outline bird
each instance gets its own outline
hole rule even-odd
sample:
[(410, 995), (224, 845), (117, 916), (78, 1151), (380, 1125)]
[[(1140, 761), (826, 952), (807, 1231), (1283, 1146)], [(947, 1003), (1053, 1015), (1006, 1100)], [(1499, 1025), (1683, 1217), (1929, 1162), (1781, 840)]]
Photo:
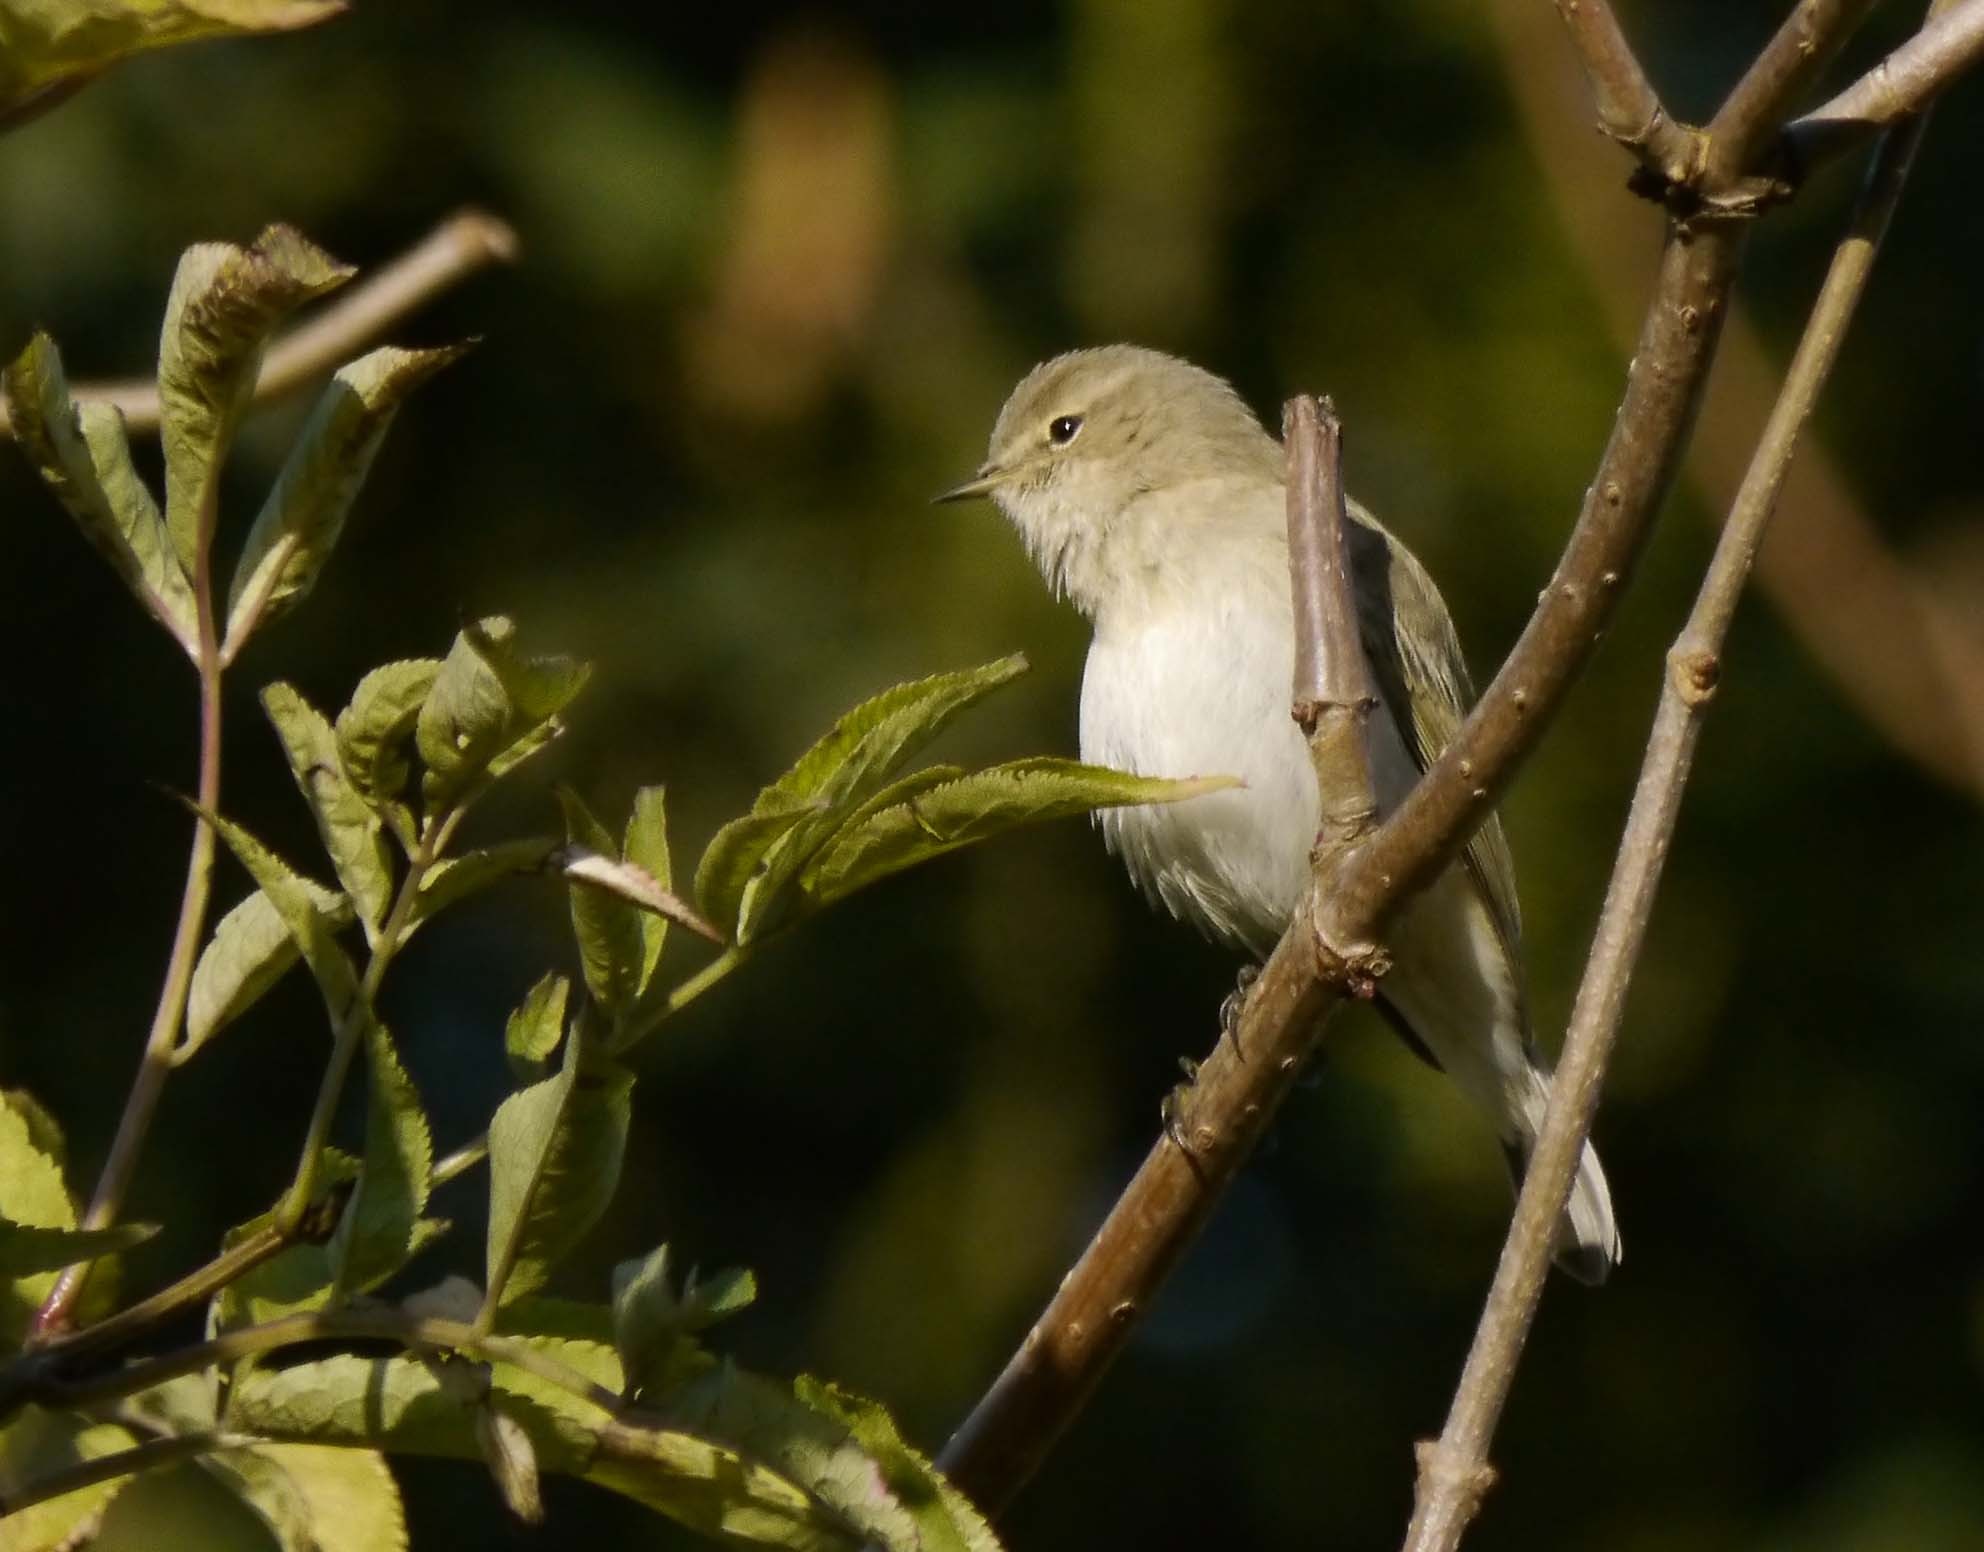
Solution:
[[(983, 466), (939, 501), (989, 497), (1011, 523), (1048, 585), (1093, 627), (1079, 695), (1079, 747), (1083, 760), (1144, 775), (1233, 774), (1241, 784), (1175, 804), (1106, 809), (1096, 816), (1105, 841), (1151, 901), (1256, 962), (1265, 959), (1304, 900), (1321, 813), (1316, 774), (1290, 710), (1295, 640), (1286, 526), (1284, 450), (1229, 382), (1185, 360), (1137, 345), (1115, 344), (1063, 353), (1027, 372), (999, 410)], [(1521, 929), (1512, 855), (1498, 818), (1491, 814), (1456, 861), (1399, 915), (1387, 939), (1392, 967), (1377, 984), (1377, 1006), (1416, 1054), (1446, 1073), (1493, 1128), (1518, 1182), (1546, 1112), (1549, 1072), (1531, 1037), (1521, 962)], [(1373, 791), (1380, 820), (1394, 809), (1459, 728), (1473, 693), (1456, 630), (1432, 577), (1412, 553), (1359, 504), (1349, 501), (1346, 541), (1361, 638), (1380, 694), (1370, 720)], [(1555, 1263), (1582, 1283), (1602, 1283), (1622, 1256), (1609, 1187), (1594, 1149), (1586, 1144), (1555, 1243)]]

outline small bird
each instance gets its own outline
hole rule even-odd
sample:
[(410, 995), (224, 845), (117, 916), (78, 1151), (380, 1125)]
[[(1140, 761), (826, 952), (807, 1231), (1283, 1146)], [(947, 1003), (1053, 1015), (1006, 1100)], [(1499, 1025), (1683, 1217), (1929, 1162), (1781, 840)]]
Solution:
[[(1271, 951), (1303, 899), (1322, 809), (1305, 740), (1290, 715), (1294, 636), (1286, 525), (1284, 451), (1227, 381), (1153, 349), (1115, 345), (1062, 354), (1025, 375), (1000, 412), (978, 475), (938, 499), (990, 496), (1013, 524), (1053, 591), (1071, 601), (1094, 627), (1080, 694), (1080, 748), (1083, 759), (1149, 775), (1234, 774), (1245, 784), (1174, 805), (1107, 810), (1097, 817), (1107, 843), (1151, 900), (1258, 961)], [(1458, 861), (1403, 912), (1388, 937), (1393, 967), (1378, 986), (1377, 1004), (1415, 1052), (1448, 1074), (1495, 1127), (1513, 1174), (1520, 1175), (1544, 1117), (1548, 1072), (1531, 1042), (1520, 963), (1520, 927), (1512, 858), (1498, 820), (1491, 815)], [(1431, 578), (1413, 554), (1354, 502), (1346, 540), (1361, 633), (1382, 701), (1370, 721), (1374, 786), (1380, 817), (1393, 810), (1458, 729), (1472, 692), (1453, 622)], [(1604, 1173), (1587, 1145), (1558, 1237), (1557, 1264), (1582, 1282), (1602, 1283), (1622, 1253)]]

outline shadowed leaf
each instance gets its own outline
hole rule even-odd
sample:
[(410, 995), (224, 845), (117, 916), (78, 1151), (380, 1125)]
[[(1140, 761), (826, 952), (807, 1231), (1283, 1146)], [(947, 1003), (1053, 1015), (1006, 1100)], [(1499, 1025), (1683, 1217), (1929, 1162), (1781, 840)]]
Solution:
[(461, 356), (466, 347), (421, 350), (382, 347), (341, 368), (328, 383), (251, 528), (230, 587), (223, 657), (230, 661), (256, 629), (285, 613), (308, 593), (337, 542), (352, 503), (404, 397), (429, 377)]
[(290, 227), (273, 224), (246, 249), (227, 243), (197, 243), (181, 256), (167, 304), (159, 356), (160, 435), (165, 458), (166, 527), (181, 566), (192, 575), (196, 557), (209, 543), (216, 514), (218, 477), (236, 428), (251, 399), (264, 345), (273, 328), (296, 307), (343, 284), (354, 272)]
[(350, 703), (339, 715), (335, 729), (340, 760), (353, 791), (391, 826), (404, 844), (410, 848), (415, 834), (411, 810), (400, 799), (411, 776), (410, 748), (421, 708), (442, 667), (438, 659), (414, 659), (389, 663), (367, 673), (357, 685)]
[(559, 1072), (508, 1097), (498, 1109), (489, 1129), (490, 1204), (484, 1321), (504, 1304), (540, 1287), (555, 1264), (578, 1242), (605, 1210), (617, 1183), (629, 1124), (632, 1075), (612, 1063), (582, 1063), (582, 1040), (571, 1038)]
[(366, 1147), (359, 1181), (329, 1246), (336, 1287), (342, 1292), (364, 1292), (380, 1283), (399, 1269), (414, 1248), (416, 1229), (431, 1188), (432, 1158), (431, 1132), (419, 1095), (401, 1063), (385, 1026), (371, 1018), (365, 1032), (369, 1077)]
[(74, 406), (55, 344), (45, 335), (37, 334), (3, 374), (11, 424), (21, 448), (90, 542), (150, 614), (173, 635), (190, 657), (198, 657), (198, 633), (191, 582), (171, 545), (156, 501), (134, 470), (121, 414), (109, 405)]
[[(185, 1034), (173, 1053), (175, 1062), (187, 1059), (209, 1039), (252, 1007), (301, 958), (294, 936), (268, 896), (257, 890), (220, 918), (194, 969), (188, 1003)], [(335, 931), (349, 925), (355, 918), (349, 899), (301, 876), (297, 880)]]
[(521, 743), (556, 735), (545, 731), (557, 714), (583, 687), (591, 671), (583, 664), (565, 657), (526, 658), (515, 650), (513, 622), (495, 615), (460, 631), (420, 711), (416, 726), (416, 744), (425, 769), (421, 791), (430, 813), (439, 811), (460, 798), (486, 774), (499, 775), (542, 744), (537, 742), (505, 762), (501, 759)]
[(505, 1046), (513, 1071), (530, 1077), (555, 1052), (564, 1033), (570, 984), (564, 976), (548, 972), (532, 988), (506, 1022)]
[(368, 927), (375, 930), (384, 920), (393, 892), (390, 857), (378, 818), (352, 788), (339, 757), (336, 736), (330, 722), (289, 685), (278, 682), (265, 687), (259, 698), (282, 744), (297, 785), (310, 806), (322, 840), (342, 884)]
[(440, 860), (423, 874), (409, 918), (408, 930), (504, 879), (541, 872), (559, 843), (543, 837), (502, 843)]
[(90, 0), (0, 0), (0, 122), (33, 111), (33, 101), (60, 87), (94, 76), (120, 59), (136, 53), (215, 36), (296, 29), (326, 19), (344, 10), (346, 0)]
[(0, 1213), (0, 1277), (13, 1278), (60, 1269), (72, 1263), (120, 1252), (156, 1236), (158, 1225), (131, 1222), (94, 1230), (22, 1225)]
[[(568, 888), (571, 919), (587, 987), (605, 1014), (614, 1018), (638, 999), (645, 950), (640, 910), (626, 901), (621, 890), (604, 887), (597, 865), (594, 882), (571, 881)], [(561, 856), (561, 872), (571, 870), (566, 858), (582, 847), (596, 865), (617, 855), (614, 839), (573, 790), (561, 786), (556, 793), (564, 812), (569, 846)]]

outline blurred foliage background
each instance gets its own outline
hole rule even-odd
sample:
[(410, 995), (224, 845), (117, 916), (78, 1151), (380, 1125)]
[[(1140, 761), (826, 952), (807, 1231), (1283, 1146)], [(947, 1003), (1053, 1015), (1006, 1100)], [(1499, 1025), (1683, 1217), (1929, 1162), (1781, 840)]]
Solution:
[[(1038, 669), (949, 737), (963, 757), (1070, 751), (1085, 627), (1048, 597), (996, 513), (925, 504), (975, 465), (1004, 391), (1036, 358), (1120, 337), (1181, 351), (1231, 376), (1264, 412), (1297, 388), (1332, 392), (1346, 416), (1352, 485), (1433, 567), (1483, 675), (1512, 640), (1546, 576), (1610, 421), (1626, 351), (1606, 320), (1636, 308), (1659, 228), (1597, 136), (1557, 23), (1533, 0), (1296, 5), (1286, 0), (650, 8), (374, 1), (324, 29), (137, 60), (0, 143), (0, 352), (47, 326), (78, 379), (148, 371), (167, 282), (184, 245), (290, 220), (348, 260), (380, 263), (466, 201), (517, 225), (522, 264), (481, 276), (397, 332), (404, 342), (483, 341), (404, 412), (320, 593), (234, 675), (224, 806), (297, 858), (315, 843), (251, 691), (278, 676), (334, 706), (372, 663), (442, 649), (462, 619), (511, 610), (534, 642), (599, 664), (557, 765), (604, 811), (664, 779), (683, 858), (852, 700), (886, 683), (1024, 648)], [(1599, 1127), (1629, 1252), (1603, 1293), (1553, 1283), (1495, 1454), (1504, 1475), (1471, 1547), (1825, 1551), (1975, 1547), (1984, 1533), (1984, 876), (1982, 679), (1984, 347), (1983, 83), (1944, 106), (1818, 427), (1844, 502), (1907, 569), (1899, 614), (1749, 606), (1735, 639)], [(933, 1449), (994, 1374), (1152, 1135), (1178, 1056), (1203, 1052), (1234, 966), (1141, 904), (1087, 827), (1070, 823), (905, 877), (799, 934), (699, 1005), (648, 1053), (622, 1195), (584, 1264), (595, 1297), (612, 1262), (670, 1239), (686, 1262), (755, 1266), (765, 1297), (727, 1333), (756, 1368), (817, 1371), (878, 1395)], [(1506, 1219), (1498, 1151), (1456, 1098), (1367, 1019), (1351, 1018), (1097, 1400), (1007, 1522), (1016, 1548), (1392, 1546), (1409, 1506), (1412, 1440), (1438, 1427)], [(0, 456), (8, 930), (0, 936), (0, 1081), (31, 1086), (67, 1120), (81, 1179), (101, 1160), (157, 989), (183, 866), (194, 739), (192, 678), (13, 456)], [(1566, 1015), (1671, 637), (1711, 541), (1698, 486), (1681, 490), (1608, 645), (1506, 806), (1523, 884), (1536, 1011), (1547, 1042)], [(131, 1212), (169, 1226), (128, 1268), (141, 1286), (192, 1263), (281, 1183), (324, 1054), (320, 1015), (300, 977), (170, 1086)], [(570, 960), (561, 890), (523, 886), (415, 946), (385, 998), (447, 1146), (475, 1133), (505, 1088), (501, 1019), (547, 962)], [(602, 1494), (555, 1482), (543, 1532), (510, 1525), (477, 1468), (413, 1463), (403, 1471), (418, 1546), (685, 1545), (685, 1536)], [(1708, 111), (1784, 7), (1691, 0), (1623, 11), (1676, 112)], [(1783, 361), (1855, 182), (1838, 167), (1756, 233), (1744, 295), (1768, 360)], [(1897, 653), (1915, 698), (1870, 697), (1941, 761), (1907, 759), (1822, 666)], [(250, 424), (229, 490), (238, 535), (303, 411), (285, 404)], [(463, 1228), (430, 1269), (478, 1269), (480, 1182), (449, 1188)], [(487, 835), (551, 826), (543, 788), (477, 821)], [(1708, 430), (1738, 437), (1767, 404), (1739, 390), (1710, 406)], [(1885, 6), (1838, 76), (1914, 24)], [(1774, 548), (1817, 547), (1791, 501)]]

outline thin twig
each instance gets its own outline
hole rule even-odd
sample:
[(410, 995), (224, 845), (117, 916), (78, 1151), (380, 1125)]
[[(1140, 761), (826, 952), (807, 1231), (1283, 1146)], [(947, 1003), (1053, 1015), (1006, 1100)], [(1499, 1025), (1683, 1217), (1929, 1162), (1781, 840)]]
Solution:
[(1960, 4), (1942, 6), (1937, 17), (1853, 84), (1786, 128), (1785, 137), (1798, 160), (1806, 166), (1841, 152), (1897, 120), (1921, 110), (1958, 77), (1984, 60), (1984, 0), (1966, 0)]
[(1712, 175), (1731, 180), (1748, 171), (1758, 149), (1777, 130), (1797, 95), (1809, 85), (1874, 6), (1875, 0), (1799, 0), (1790, 15), (1740, 79), (1706, 128), (1706, 166)]
[(1406, 799), (1334, 878), (1322, 921), (1333, 942), (1359, 941), (1456, 857), (1543, 731), (1611, 616), (1673, 474), (1694, 415), (1736, 274), (1741, 237), (1729, 227), (1692, 232), (1677, 223), (1669, 227), (1658, 279), (1610, 438), (1554, 575), (1517, 643), (1458, 733)]
[[(114, 1223), (133, 1178), (166, 1081), (174, 1067), (172, 1054), (184, 1019), (199, 947), (205, 932), (215, 859), (215, 838), (210, 826), (196, 821), (180, 909), (163, 985), (137, 1071), (82, 1226), (94, 1230)], [(222, 747), (222, 675), (212, 570), (211, 539), (218, 482), (210, 479), (195, 549), (192, 580), (197, 638), (196, 664), (199, 680), (198, 804), (212, 813), (219, 806)], [(43, 1343), (66, 1329), (94, 1262), (68, 1266), (53, 1285), (34, 1318), (29, 1341)]]
[(103, 1482), (195, 1458), (218, 1451), (242, 1447), (258, 1442), (252, 1436), (207, 1430), (157, 1437), (126, 1449), (95, 1456), (30, 1479), (12, 1492), (0, 1496), (0, 1516), (9, 1515), (37, 1504)]
[(1593, 92), (1601, 130), (1635, 155), (1651, 170), (1670, 183), (1684, 183), (1694, 176), (1700, 157), (1701, 135), (1694, 129), (1671, 119), (1625, 36), (1607, 0), (1556, 0), (1556, 7), (1570, 33)]
[[(1796, 530), (1780, 530), (1764, 544), (1754, 579), (1759, 589), (1857, 714), (1893, 748), (1933, 777), (1974, 797), (1984, 796), (1984, 634), (1887, 543), (1821, 436), (1811, 433), (1791, 471), (1784, 500), (1801, 514)], [(1614, 201), (1616, 162), (1598, 142), (1565, 131), (1583, 94), (1573, 72), (1543, 67), (1555, 23), (1531, 0), (1498, 0), (1488, 8), (1506, 78), (1548, 194), (1622, 354), (1631, 350), (1643, 307), (1640, 223), (1620, 220)], [(1687, 456), (1686, 471), (1707, 512), (1726, 514), (1748, 465), (1757, 434), (1782, 381), (1783, 353), (1770, 351), (1739, 305), (1732, 304), (1713, 378)]]
[(1374, 675), (1362, 645), (1348, 555), (1348, 511), (1342, 469), (1341, 427), (1332, 402), (1302, 395), (1284, 406), (1283, 429), (1288, 462), (1286, 500), (1295, 632), (1292, 715), (1309, 740), (1322, 800), (1320, 845), (1339, 850), (1366, 832), (1376, 816), (1367, 722), (1378, 701)]
[[(339, 366), (392, 325), (492, 263), (514, 263), (519, 249), (515, 233), (506, 223), (486, 212), (469, 208), (448, 218), (408, 251), (373, 272), (310, 321), (300, 325), (270, 347), (262, 363), (254, 394), (258, 402), (298, 389)], [(120, 408), (130, 431), (155, 431), (159, 422), (158, 392), (154, 381), (134, 381), (74, 386), (77, 401), (111, 403)], [(13, 436), (5, 406), (0, 403), (0, 438)]]
[(1486, 1454), (1538, 1304), (1562, 1213), (1595, 1110), (1676, 823), (1706, 707), (1718, 683), (1727, 633), (1767, 523), (1776, 506), (1800, 432), (1834, 363), (1904, 182), (1923, 127), (1918, 119), (1884, 139), (1848, 235), (1838, 249), (1685, 627), (1668, 656), (1662, 694), (1614, 871), (1575, 1004), (1543, 1127), (1524, 1177), (1509, 1235), (1441, 1437), (1420, 1447), (1417, 1498), (1405, 1552), (1453, 1552), (1493, 1478)]
[(181, 1376), (231, 1365), (243, 1358), (332, 1341), (389, 1341), (411, 1349), (447, 1350), (521, 1369), (609, 1415), (621, 1410), (623, 1398), (568, 1365), (529, 1345), (528, 1340), (478, 1333), (465, 1322), (386, 1309), (370, 1310), (346, 1309), (308, 1312), (225, 1332), (208, 1341), (86, 1378), (68, 1379), (46, 1369), (39, 1373), (27, 1398), (72, 1410), (132, 1395)]

